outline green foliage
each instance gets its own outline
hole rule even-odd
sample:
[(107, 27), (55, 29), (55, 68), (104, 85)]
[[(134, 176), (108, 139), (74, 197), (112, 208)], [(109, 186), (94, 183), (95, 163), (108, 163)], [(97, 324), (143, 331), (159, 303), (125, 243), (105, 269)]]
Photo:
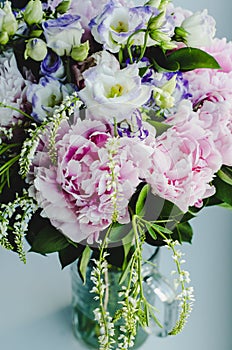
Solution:
[(170, 72), (179, 71), (188, 71), (200, 68), (220, 69), (220, 67), (216, 60), (209, 54), (199, 49), (187, 47), (176, 50), (171, 53), (167, 55), (159, 48), (156, 47), (152, 49), (153, 62), (152, 62), (155, 69), (160, 72), (165, 71), (172, 71)]
[(167, 65), (168, 67), (174, 65), (172, 64), (176, 64), (179, 66), (178, 70), (183, 71), (187, 71), (202, 68), (220, 69), (220, 66), (216, 60), (212, 56), (205, 52), (199, 49), (195, 48), (185, 47), (187, 48), (182, 48), (173, 52), (169, 55), (167, 57)]
[(147, 197), (150, 186), (147, 184), (143, 186), (138, 196), (135, 207), (135, 214), (138, 215), (142, 215), (144, 210), (144, 207)]
[(165, 132), (170, 128), (171, 128), (171, 126), (163, 123), (161, 122), (156, 121), (149, 119), (146, 121), (153, 126), (156, 130), (156, 136), (159, 136)]
[(232, 186), (218, 177), (214, 179), (213, 184), (216, 188), (216, 192), (215, 197), (224, 202), (232, 206)]
[(76, 246), (72, 245), (74, 244), (69, 244), (68, 246), (62, 249), (58, 252), (59, 258), (60, 263), (62, 267), (62, 269), (71, 264), (79, 258), (82, 253), (85, 247), (79, 244)]
[(82, 278), (84, 285), (86, 282), (86, 272), (87, 268), (91, 255), (92, 251), (88, 245), (84, 248), (84, 249), (78, 261), (78, 269), (80, 276)]
[(218, 172), (217, 174), (220, 179), (228, 184), (232, 186), (232, 168), (227, 166), (222, 166), (222, 167)]
[(42, 254), (47, 254), (55, 252), (58, 252), (64, 249), (69, 246), (69, 242), (63, 234), (52, 226), (51, 227), (50, 225), (45, 227), (40, 231), (36, 234), (32, 242), (30, 251)]

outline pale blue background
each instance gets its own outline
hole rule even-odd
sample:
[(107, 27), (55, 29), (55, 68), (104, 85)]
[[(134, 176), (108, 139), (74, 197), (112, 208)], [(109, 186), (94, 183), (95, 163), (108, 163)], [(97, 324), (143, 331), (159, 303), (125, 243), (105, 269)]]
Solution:
[[(27, 265), (20, 264), (16, 255), (0, 248), (0, 350), (80, 350), (84, 349), (73, 337), (71, 329), (70, 307), (71, 295), (69, 269), (61, 271), (56, 254), (46, 257), (29, 253)], [(195, 288), (196, 301), (193, 312), (183, 332), (178, 336), (161, 339), (151, 336), (147, 342), (141, 349), (146, 350), (178, 350), (182, 349), (195, 350), (232, 350), (231, 328), (232, 324), (232, 303), (231, 298), (232, 278), (231, 269), (232, 223), (232, 213), (221, 208), (211, 208), (203, 211), (199, 217), (193, 221), (195, 234), (192, 246), (188, 245), (183, 246), (187, 259), (186, 268), (190, 271), (193, 284)], [(218, 36), (232, 37), (231, 25), (232, 3), (228, 0), (223, 0), (215, 2), (205, 0), (199, 1), (179, 1), (174, 4), (185, 6), (193, 10), (208, 8), (210, 13), (217, 19), (218, 26)], [(163, 270), (166, 274), (173, 268), (168, 254), (162, 253)]]

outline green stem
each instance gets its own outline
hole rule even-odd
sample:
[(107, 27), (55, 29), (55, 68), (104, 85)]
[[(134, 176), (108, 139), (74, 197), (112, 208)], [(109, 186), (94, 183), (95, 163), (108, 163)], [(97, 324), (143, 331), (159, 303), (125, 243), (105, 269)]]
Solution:
[(1, 102), (0, 103), (0, 107), (5, 108), (6, 108), (16, 111), (26, 117), (30, 119), (30, 120), (34, 120), (34, 118), (28, 114), (21, 110), (15, 107), (6, 105)]

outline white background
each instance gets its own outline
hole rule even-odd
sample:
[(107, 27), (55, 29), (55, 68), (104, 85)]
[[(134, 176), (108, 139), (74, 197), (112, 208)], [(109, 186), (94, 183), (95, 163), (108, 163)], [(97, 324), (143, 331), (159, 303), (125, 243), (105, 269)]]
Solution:
[[(61, 271), (56, 254), (45, 257), (30, 253), (26, 266), (19, 262), (17, 256), (0, 248), (0, 349), (9, 350), (80, 350), (84, 349), (73, 337), (71, 327), (71, 291), (69, 269)], [(161, 339), (151, 335), (142, 350), (174, 350), (181, 349), (196, 350), (232, 350), (231, 328), (232, 322), (232, 304), (231, 300), (232, 276), (231, 272), (232, 218), (231, 211), (227, 211), (220, 208), (211, 208), (203, 211), (198, 218), (193, 221), (195, 234), (192, 246), (188, 245), (183, 246), (187, 259), (186, 267), (190, 272), (195, 290), (196, 300), (193, 312), (184, 330), (180, 335)], [(185, 6), (193, 10), (208, 8), (210, 14), (216, 17), (219, 37), (232, 37), (231, 24), (232, 3), (228, 0), (213, 2), (208, 0), (188, 1), (180, 0), (173, 2), (177, 5)], [(167, 254), (163, 252), (162, 257), (163, 271), (168, 272), (173, 268)]]

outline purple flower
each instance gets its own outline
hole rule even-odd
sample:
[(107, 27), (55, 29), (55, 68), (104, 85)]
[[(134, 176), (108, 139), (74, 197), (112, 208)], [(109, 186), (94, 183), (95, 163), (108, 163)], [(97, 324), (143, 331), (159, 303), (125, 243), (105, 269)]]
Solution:
[[(111, 0), (105, 7), (102, 13), (91, 21), (89, 25), (91, 29), (92, 34), (97, 42), (102, 43), (104, 48), (114, 53), (119, 51), (121, 45), (125, 45), (129, 37), (138, 30), (147, 28), (147, 25), (150, 18), (159, 14), (159, 11), (155, 7), (147, 6), (142, 6), (130, 8), (122, 6), (118, 2)], [(133, 41), (134, 45), (143, 45), (144, 39), (144, 33), (138, 33), (133, 37)], [(151, 39), (147, 44), (147, 46), (152, 45), (154, 43)]]
[(65, 72), (63, 63), (61, 59), (57, 54), (52, 51), (49, 51), (44, 60), (42, 61), (41, 66), (41, 73), (46, 76), (52, 77), (56, 79), (61, 80), (65, 77)]
[(31, 115), (33, 116), (36, 121), (44, 121), (48, 115), (51, 115), (57, 106), (63, 101), (65, 97), (69, 95), (69, 93), (73, 91), (72, 86), (67, 84), (65, 85), (60, 83), (59, 81), (49, 77), (42, 77), (38, 84), (32, 84), (31, 88), (27, 90), (27, 97), (28, 101), (32, 104), (32, 111)]

